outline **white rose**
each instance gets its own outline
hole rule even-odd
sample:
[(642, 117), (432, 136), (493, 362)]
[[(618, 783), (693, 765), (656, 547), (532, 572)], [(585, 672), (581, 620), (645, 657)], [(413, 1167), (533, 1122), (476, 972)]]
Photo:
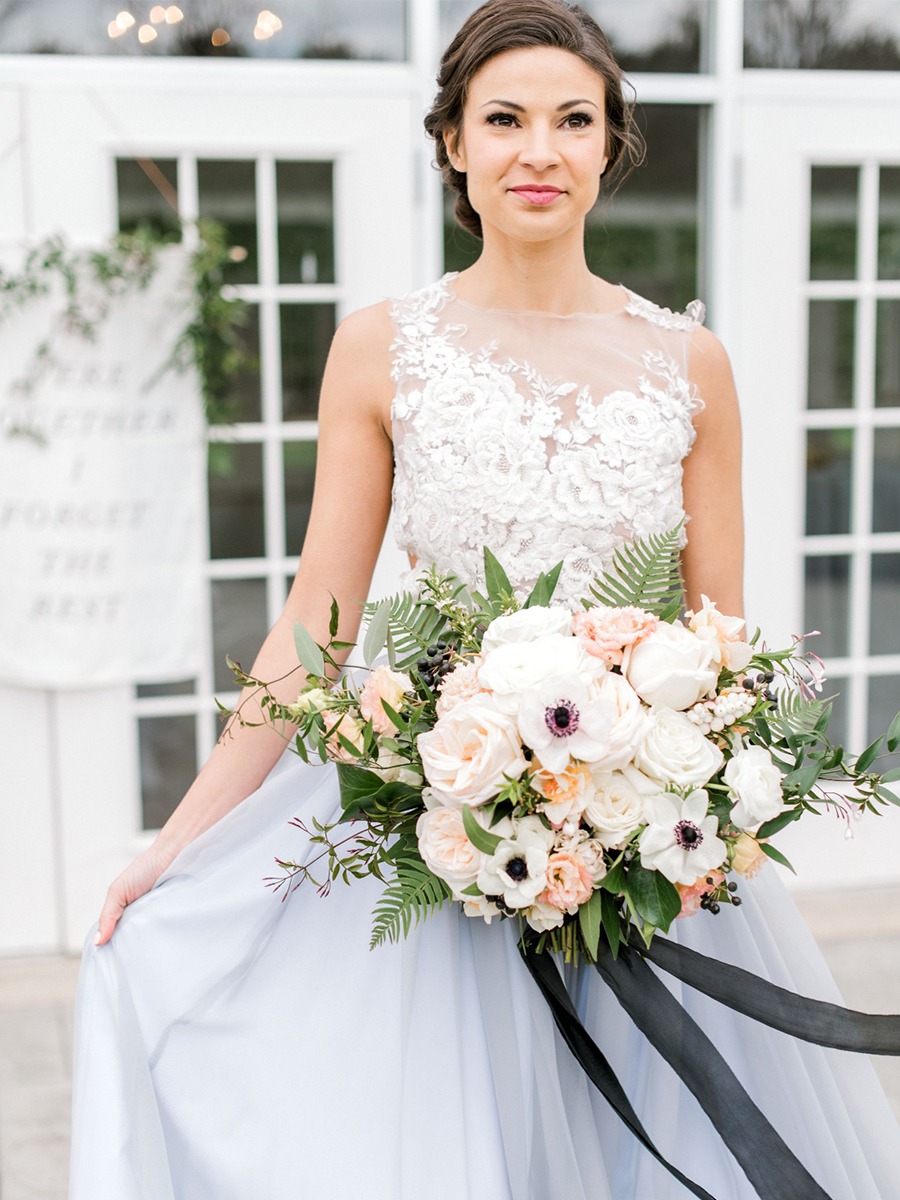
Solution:
[(639, 642), (625, 648), (622, 671), (636, 692), (647, 704), (681, 710), (687, 709), (714, 688), (719, 674), (714, 663), (714, 652), (709, 642), (696, 636), (679, 623), (672, 624), (661, 622), (655, 631)]
[(753, 653), (752, 647), (741, 639), (745, 626), (744, 618), (728, 616), (719, 612), (715, 603), (705, 595), (701, 595), (702, 607), (698, 612), (688, 612), (688, 617), (691, 630), (700, 637), (709, 642), (713, 650), (716, 664), (734, 672), (743, 670), (749, 662)]
[(462, 814), (459, 809), (445, 806), (421, 813), (416, 826), (419, 853), (429, 870), (449, 884), (456, 891), (461, 891), (475, 882), (486, 858), (469, 840), (465, 832)]
[(561, 676), (575, 676), (586, 683), (604, 672), (604, 663), (586, 653), (579, 639), (552, 632), (528, 642), (504, 643), (491, 650), (485, 657), (478, 674), (479, 684), (491, 692), (498, 708), (513, 716), (518, 713), (519, 699), (524, 691), (539, 687), (549, 679)]
[(437, 795), (444, 802), (458, 807), (462, 804), (479, 805), (492, 798), (503, 785), (506, 777), (518, 778), (528, 766), (521, 747), (515, 722), (497, 708), (488, 696), (478, 696), (459, 704), (438, 720), (432, 729), (418, 736), (417, 745), (426, 777)]
[[(632, 782), (620, 771), (610, 772), (594, 772), (595, 794), (584, 810), (583, 816), (593, 830), (596, 838), (602, 845), (612, 849), (623, 845), (644, 820), (644, 807), (642, 797)], [(658, 785), (654, 785), (654, 791), (658, 792)]]
[(333, 697), (329, 692), (320, 687), (315, 687), (301, 693), (294, 704), (287, 706), (289, 715), (298, 721), (309, 712), (322, 712), (328, 707)]
[(378, 750), (377, 760), (372, 769), (377, 771), (384, 782), (398, 781), (406, 784), (417, 785), (422, 782), (421, 775), (410, 767), (408, 760), (396, 752), (380, 746)]
[(545, 932), (557, 928), (563, 924), (565, 913), (559, 908), (541, 901), (537, 901), (527, 910), (526, 917), (528, 925), (537, 932)]
[(784, 806), (781, 771), (773, 761), (770, 752), (762, 746), (751, 746), (737, 748), (733, 757), (725, 766), (724, 779), (729, 788), (729, 796), (735, 802), (730, 819), (733, 824), (743, 830), (771, 819), (780, 813)]
[(600, 764), (608, 771), (619, 769), (632, 762), (636, 750), (645, 737), (649, 727), (649, 719), (646, 710), (637, 694), (625, 678), (616, 672), (606, 672), (592, 685), (591, 694), (610, 703), (614, 714), (611, 727), (607, 735), (609, 750)]
[(724, 760), (724, 754), (715, 744), (704, 737), (685, 714), (665, 707), (650, 711), (651, 728), (635, 756), (635, 765), (647, 775), (662, 782), (681, 787), (703, 785), (719, 770)]
[(562, 606), (535, 606), (495, 618), (488, 626), (484, 634), (482, 644), (482, 652), (485, 653), (501, 645), (528, 642), (549, 634), (572, 635), (572, 613)]

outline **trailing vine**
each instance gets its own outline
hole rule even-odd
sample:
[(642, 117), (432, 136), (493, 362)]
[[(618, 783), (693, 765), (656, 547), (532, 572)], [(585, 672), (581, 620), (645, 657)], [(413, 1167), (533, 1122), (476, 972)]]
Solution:
[[(144, 226), (132, 232), (116, 234), (105, 246), (90, 250), (72, 250), (62, 235), (52, 235), (28, 250), (21, 271), (13, 273), (0, 269), (0, 324), (35, 299), (48, 295), (57, 283), (62, 286), (63, 306), (39, 343), (23, 376), (12, 387), (22, 397), (32, 394), (46, 371), (54, 365), (54, 349), (60, 336), (75, 335), (91, 343), (120, 298), (146, 289), (158, 269), (160, 249), (177, 241), (173, 235), (164, 236)], [(229, 384), (235, 375), (249, 365), (250, 359), (239, 338), (246, 307), (242, 300), (223, 293), (224, 270), (231, 260), (224, 227), (203, 217), (195, 224), (196, 244), (189, 257), (192, 287), (187, 319), (165, 363), (151, 382), (170, 369), (180, 372), (194, 367), (198, 374), (207, 420), (213, 424), (234, 418)], [(27, 428), (13, 429), (11, 433), (28, 433)]]

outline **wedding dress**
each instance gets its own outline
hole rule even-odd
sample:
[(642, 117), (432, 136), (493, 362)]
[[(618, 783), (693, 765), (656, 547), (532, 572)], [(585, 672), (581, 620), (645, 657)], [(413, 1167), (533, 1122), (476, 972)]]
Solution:
[[(71, 1200), (655, 1200), (683, 1200), (689, 1193), (659, 1166), (617, 1119), (557, 1035), (549, 1009), (517, 954), (515, 923), (486, 924), (445, 908), (399, 944), (368, 950), (370, 914), (382, 886), (372, 879), (336, 885), (327, 898), (304, 886), (283, 902), (262, 884), (278, 857), (304, 859), (304, 836), (289, 820), (333, 819), (339, 808), (334, 766), (306, 765), (288, 751), (256, 792), (183, 851), (149, 894), (128, 907), (110, 944), (95, 950), (89, 936), (78, 1000)], [(674, 528), (682, 514), (681, 469), (693, 439), (692, 414), (703, 405), (686, 378), (687, 347), (703, 306), (676, 315), (630, 293), (612, 313), (563, 315), (478, 309), (457, 298), (450, 275), (395, 304), (393, 429), (395, 441), (394, 532), (403, 549), (480, 584), (482, 546), (489, 545), (523, 593), (542, 568), (564, 561), (556, 599), (574, 606), (622, 538)], [(667, 985), (716, 1044), (747, 1090), (833, 1200), (897, 1200), (900, 1194), (900, 1141), (891, 1112), (867, 1058), (808, 1045), (759, 1025), (667, 977)], [(720, 1200), (753, 1200), (756, 1195), (691, 1094), (636, 1030), (596, 971), (569, 969), (566, 978), (582, 1020), (611, 1062), (650, 1135), (663, 1154)], [(819, 952), (771, 865), (742, 886), (743, 907), (676, 920), (669, 937), (810, 997), (840, 999)]]

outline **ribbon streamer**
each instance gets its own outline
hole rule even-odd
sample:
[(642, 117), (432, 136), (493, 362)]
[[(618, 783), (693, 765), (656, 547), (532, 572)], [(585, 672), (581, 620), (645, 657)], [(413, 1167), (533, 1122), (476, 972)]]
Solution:
[[(714, 999), (768, 1026), (816, 1044), (867, 1053), (900, 1054), (900, 1016), (864, 1014), (793, 994), (742, 969), (725, 964), (658, 936), (649, 947), (632, 942), (615, 958), (602, 938), (595, 966), (629, 1016), (693, 1094), (762, 1200), (830, 1200), (827, 1193), (797, 1158), (757, 1106), (708, 1037), (651, 970), (646, 960)], [(518, 946), (524, 961), (551, 1008), (557, 1028), (589, 1078), (648, 1151), (697, 1198), (713, 1200), (704, 1188), (687, 1178), (658, 1151), (641, 1124), (610, 1065), (582, 1025), (553, 958), (536, 950), (537, 935), (526, 934)]]

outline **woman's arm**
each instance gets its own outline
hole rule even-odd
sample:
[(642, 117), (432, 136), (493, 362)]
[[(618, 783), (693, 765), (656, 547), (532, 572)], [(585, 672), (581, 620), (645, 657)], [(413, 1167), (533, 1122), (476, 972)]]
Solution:
[[(392, 445), (385, 423), (392, 391), (388, 350), (393, 333), (386, 303), (356, 313), (340, 325), (332, 344), (322, 382), (316, 474), (310, 518), (297, 573), (283, 612), (267, 636), (249, 674), (272, 684), (270, 690), (285, 703), (296, 699), (304, 678), (294, 649), (293, 626), (299, 619), (319, 643), (327, 642), (332, 594), (340, 606), (339, 640), (354, 641), (389, 515), (393, 466)], [(150, 848), (112, 883), (100, 916), (98, 943), (108, 941), (125, 906), (149, 889), (181, 849), (260, 786), (286, 747), (285, 734), (265, 725), (250, 727), (232, 717), (212, 754)], [(254, 688), (247, 687), (240, 698), (241, 716), (250, 723), (263, 720)]]
[(684, 463), (683, 491), (685, 512), (690, 516), (686, 531), (688, 542), (681, 556), (688, 608), (697, 609), (701, 606), (701, 592), (717, 603), (720, 612), (743, 617), (743, 560), (744, 550), (741, 484), (741, 430), (737, 397), (728, 356), (716, 336), (702, 326), (693, 334), (688, 374), (706, 408), (695, 416), (696, 440)]

